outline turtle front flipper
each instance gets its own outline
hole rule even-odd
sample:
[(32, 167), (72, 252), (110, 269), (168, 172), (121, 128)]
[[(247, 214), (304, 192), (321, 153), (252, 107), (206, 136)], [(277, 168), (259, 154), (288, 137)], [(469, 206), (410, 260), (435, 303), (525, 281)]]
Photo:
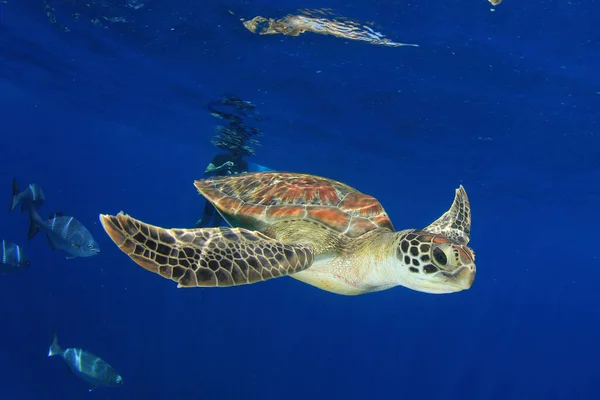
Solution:
[(470, 241), (470, 235), (471, 219), (470, 204), (465, 188), (461, 185), (455, 192), (455, 197), (451, 208), (439, 218), (423, 230), (431, 233), (442, 234), (460, 244), (465, 245)]
[(297, 273), (309, 267), (313, 261), (313, 254), (310, 248), (306, 246), (279, 242), (260, 233), (239, 228), (167, 229), (150, 225), (119, 212), (118, 216), (100, 215), (100, 219), (104, 229), (121, 250), (140, 266), (161, 276), (178, 282), (178, 287), (221, 287), (248, 284)]

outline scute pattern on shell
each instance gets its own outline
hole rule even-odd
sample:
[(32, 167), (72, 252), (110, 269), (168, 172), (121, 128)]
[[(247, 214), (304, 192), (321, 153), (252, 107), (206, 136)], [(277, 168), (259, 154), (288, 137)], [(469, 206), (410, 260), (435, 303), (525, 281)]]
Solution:
[(373, 229), (380, 228), (395, 229), (380, 203), (373, 197), (362, 193), (347, 185), (330, 179), (304, 174), (276, 172), (262, 173), (250, 173), (195, 181), (196, 188), (224, 214), (244, 226), (263, 231), (273, 224), (281, 221), (295, 219), (308, 219), (320, 222), (328, 227), (351, 237), (357, 237)]

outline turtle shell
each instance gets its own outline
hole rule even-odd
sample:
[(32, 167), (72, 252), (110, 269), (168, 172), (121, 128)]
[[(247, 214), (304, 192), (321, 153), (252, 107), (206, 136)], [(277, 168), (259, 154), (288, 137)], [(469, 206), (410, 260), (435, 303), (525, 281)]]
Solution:
[(199, 192), (211, 202), (231, 225), (261, 231), (278, 222), (289, 220), (307, 219), (319, 222), (332, 229), (351, 237), (357, 237), (373, 229), (380, 228), (395, 229), (382, 206), (374, 197), (364, 194), (349, 186), (330, 179), (306, 174), (275, 172), (259, 172), (213, 178), (195, 181), (195, 185)]

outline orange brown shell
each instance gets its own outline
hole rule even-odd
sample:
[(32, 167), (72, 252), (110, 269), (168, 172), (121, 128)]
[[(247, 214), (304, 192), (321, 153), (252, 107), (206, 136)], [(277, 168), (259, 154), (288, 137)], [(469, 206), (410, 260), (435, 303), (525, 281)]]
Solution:
[(276, 172), (263, 172), (217, 177), (195, 181), (195, 185), (199, 192), (209, 200), (232, 225), (262, 231), (280, 221), (306, 219), (319, 222), (332, 229), (351, 237), (357, 237), (373, 229), (386, 228), (393, 231), (393, 225), (380, 203), (373, 197), (362, 193), (351, 187), (336, 181), (316, 176), (304, 174)]

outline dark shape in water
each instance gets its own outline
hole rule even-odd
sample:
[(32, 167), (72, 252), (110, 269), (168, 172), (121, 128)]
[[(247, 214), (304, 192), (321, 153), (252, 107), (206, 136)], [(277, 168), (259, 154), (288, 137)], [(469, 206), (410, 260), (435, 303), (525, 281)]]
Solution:
[(227, 106), (233, 106), (239, 111), (245, 114), (246, 111), (252, 112), (255, 110), (255, 106), (252, 102), (243, 100), (235, 96), (229, 95), (223, 97), (220, 101), (221, 104)]
[[(211, 143), (220, 149), (225, 150), (238, 157), (253, 155), (255, 154), (254, 147), (260, 144), (254, 137), (262, 135), (262, 130), (248, 125), (244, 122), (244, 118), (251, 116), (256, 119), (253, 114), (255, 113), (255, 105), (249, 101), (243, 100), (236, 96), (228, 95), (223, 97), (218, 101), (211, 102), (208, 106), (210, 113), (217, 118), (227, 121), (227, 125), (220, 125), (215, 128), (217, 134), (212, 138)], [(229, 112), (220, 110), (216, 107), (233, 107), (239, 115)]]

